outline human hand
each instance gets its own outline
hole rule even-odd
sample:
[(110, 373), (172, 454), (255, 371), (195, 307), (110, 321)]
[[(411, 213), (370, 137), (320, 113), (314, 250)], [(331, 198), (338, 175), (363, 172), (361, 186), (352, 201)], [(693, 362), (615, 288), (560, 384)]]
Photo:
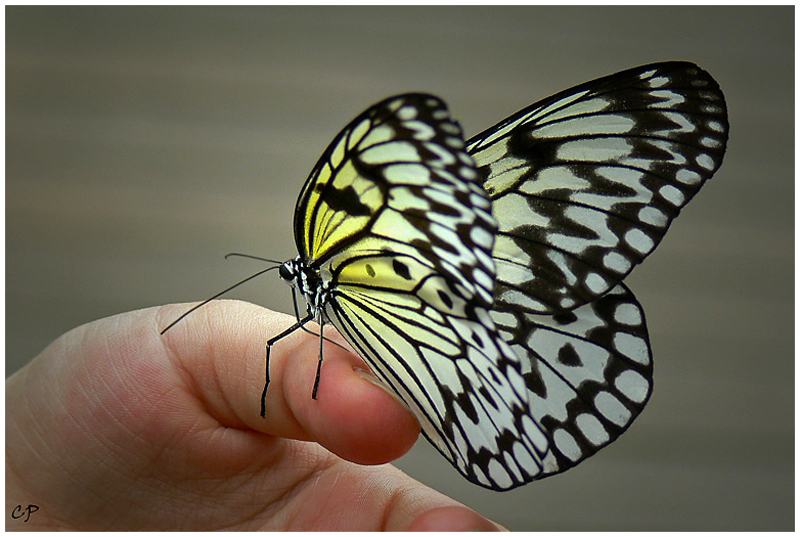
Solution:
[(158, 331), (187, 309), (182, 304), (131, 312), (89, 323), (62, 335), (27, 366), (6, 380), (6, 502), (9, 515), (16, 505), (36, 504), (39, 508), (29, 519), (7, 517), (7, 529), (128, 530), (492, 530), (498, 527), (457, 502), (413, 480), (391, 465), (367, 466), (393, 461), (412, 447), (420, 428), (408, 410), (372, 381), (360, 359), (335, 345), (326, 344), (317, 401), (310, 398), (318, 360), (318, 338), (299, 331), (279, 342), (272, 351), (266, 420), (259, 416), (266, 338), (290, 325), (294, 319), (241, 301), (216, 301), (193, 313), (162, 337)]

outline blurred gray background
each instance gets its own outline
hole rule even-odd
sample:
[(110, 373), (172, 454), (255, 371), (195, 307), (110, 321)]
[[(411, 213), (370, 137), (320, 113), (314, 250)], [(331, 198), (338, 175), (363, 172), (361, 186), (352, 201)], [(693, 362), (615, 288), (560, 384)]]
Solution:
[[(646, 309), (655, 357), (655, 394), (641, 417), (619, 441), (572, 471), (507, 493), (493, 493), (467, 483), (422, 440), (399, 464), (405, 471), (514, 530), (792, 530), (794, 523), (793, 203), (794, 197), (794, 7), (491, 7), (94, 8), (6, 7), (6, 376), (12, 374), (64, 331), (100, 317), (163, 303), (200, 300), (253, 272), (260, 266), (244, 260), (221, 260), (226, 252), (239, 251), (281, 259), (295, 256), (290, 225), (295, 199), (312, 166), (335, 134), (368, 105), (399, 91), (428, 91), (443, 97), (470, 136), (534, 101), (578, 83), (644, 63), (674, 59), (693, 60), (712, 73), (723, 88), (729, 105), (731, 137), (723, 167), (677, 220), (658, 250), (626, 280)], [(231, 295), (290, 313), (289, 288), (269, 275)]]

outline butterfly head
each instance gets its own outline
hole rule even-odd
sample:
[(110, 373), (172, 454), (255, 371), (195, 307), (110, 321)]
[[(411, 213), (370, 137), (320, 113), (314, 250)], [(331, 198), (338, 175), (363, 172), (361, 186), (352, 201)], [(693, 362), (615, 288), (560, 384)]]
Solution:
[(299, 257), (294, 259), (289, 260), (283, 263), (279, 267), (279, 275), (281, 279), (291, 285), (293, 285), (298, 275), (299, 271), (299, 264), (300, 260)]

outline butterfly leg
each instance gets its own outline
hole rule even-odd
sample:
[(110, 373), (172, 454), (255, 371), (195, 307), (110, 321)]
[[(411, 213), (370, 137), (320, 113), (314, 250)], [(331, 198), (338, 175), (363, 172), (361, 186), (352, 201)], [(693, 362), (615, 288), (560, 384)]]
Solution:
[[(276, 336), (268, 340), (266, 345), (265, 358), (265, 384), (261, 400), (261, 417), (264, 418), (266, 414), (266, 397), (269, 384), (270, 383), (269, 368), (271, 349), (273, 345), (296, 330), (301, 328), (307, 323), (313, 319), (313, 315), (308, 315)], [(319, 376), (319, 370), (317, 373), (317, 381)], [(316, 393), (316, 382), (315, 387), (314, 393)]]
[(317, 394), (320, 378), (321, 372), (321, 368), (323, 357), (323, 340), (326, 339), (322, 334), (323, 334), (324, 325), (322, 319), (320, 319), (320, 328), (318, 364), (316, 373), (315, 380), (312, 392), (312, 399), (317, 400)]

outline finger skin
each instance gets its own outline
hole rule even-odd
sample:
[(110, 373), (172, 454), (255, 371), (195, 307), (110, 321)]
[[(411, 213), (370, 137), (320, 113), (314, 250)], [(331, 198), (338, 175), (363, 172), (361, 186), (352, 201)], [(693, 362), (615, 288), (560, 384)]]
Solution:
[(473, 511), (463, 506), (457, 506), (453, 505), (432, 509), (424, 513), (411, 522), (406, 531), (444, 532), (449, 531), (499, 531), (505, 529), (482, 517)]
[[(180, 333), (172, 335), (172, 330), (181, 330), (178, 325), (165, 335), (168, 347), (177, 361), (188, 371), (198, 370), (196, 365), (206, 363), (208, 356), (214, 356), (211, 364), (192, 380), (207, 411), (229, 426), (246, 426), (277, 437), (316, 441), (344, 459), (363, 464), (378, 464), (394, 460), (411, 448), (419, 432), (419, 426), (407, 409), (382, 389), (362, 377), (366, 367), (358, 357), (333, 344), (325, 342), (317, 399), (311, 397), (319, 359), (319, 338), (299, 330), (275, 344), (270, 355), (270, 387), (267, 393), (267, 412), (265, 418), (260, 418), (260, 398), (265, 380), (265, 344), (268, 333), (276, 333), (293, 324), (294, 319), (243, 302), (220, 301), (213, 306), (227, 309), (225, 314), (209, 307), (204, 319), (189, 320)], [(213, 339), (219, 332), (228, 334), (221, 341)], [(232, 326), (230, 308), (239, 322)]]

